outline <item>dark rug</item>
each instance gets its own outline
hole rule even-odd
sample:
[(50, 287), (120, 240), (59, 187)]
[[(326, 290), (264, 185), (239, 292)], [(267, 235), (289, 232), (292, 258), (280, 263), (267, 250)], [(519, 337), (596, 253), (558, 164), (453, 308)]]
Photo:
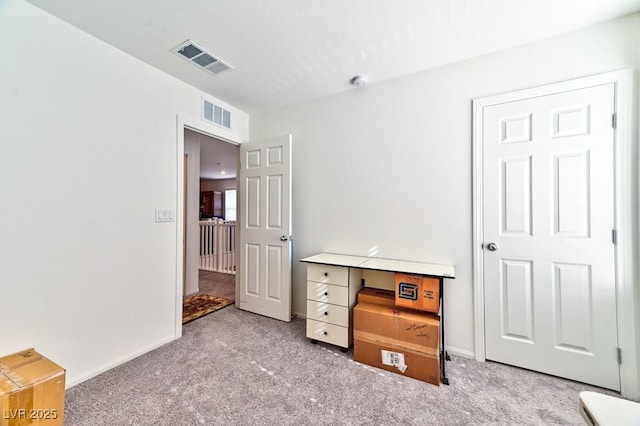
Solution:
[(219, 297), (205, 294), (195, 294), (197, 295), (190, 296), (184, 299), (183, 304), (183, 324), (187, 323), (203, 316), (232, 304), (235, 301)]

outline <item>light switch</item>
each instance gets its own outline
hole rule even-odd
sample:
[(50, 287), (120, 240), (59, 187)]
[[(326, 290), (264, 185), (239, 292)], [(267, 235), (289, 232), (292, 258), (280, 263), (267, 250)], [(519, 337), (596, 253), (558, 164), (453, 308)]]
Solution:
[(155, 209), (155, 221), (158, 222), (171, 222), (175, 221), (175, 211), (172, 209)]

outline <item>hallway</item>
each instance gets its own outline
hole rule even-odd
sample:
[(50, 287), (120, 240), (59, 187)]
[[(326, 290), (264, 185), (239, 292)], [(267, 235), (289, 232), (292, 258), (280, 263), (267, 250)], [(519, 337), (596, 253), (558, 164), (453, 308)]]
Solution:
[(235, 300), (235, 283), (236, 275), (202, 270), (199, 270), (199, 293), (203, 293), (212, 295), (232, 300)]

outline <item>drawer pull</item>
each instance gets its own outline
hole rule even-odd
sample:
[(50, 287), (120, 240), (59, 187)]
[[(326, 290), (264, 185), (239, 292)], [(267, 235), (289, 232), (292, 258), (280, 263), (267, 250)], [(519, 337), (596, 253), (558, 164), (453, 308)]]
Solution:
[(324, 272), (324, 276), (327, 277), (328, 277), (328, 272)]
[(328, 315), (328, 312), (325, 311), (324, 314), (325, 316)]
[(324, 296), (328, 296), (328, 292), (324, 292)]
[(324, 335), (328, 335), (328, 332), (326, 331), (323, 332)]

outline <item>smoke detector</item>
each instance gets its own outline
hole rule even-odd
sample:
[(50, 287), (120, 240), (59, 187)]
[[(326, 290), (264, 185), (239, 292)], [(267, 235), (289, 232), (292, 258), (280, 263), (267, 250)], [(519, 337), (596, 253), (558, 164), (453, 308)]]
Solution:
[(356, 75), (350, 81), (352, 85), (357, 86), (357, 87), (366, 85), (368, 82), (368, 76), (364, 75)]

